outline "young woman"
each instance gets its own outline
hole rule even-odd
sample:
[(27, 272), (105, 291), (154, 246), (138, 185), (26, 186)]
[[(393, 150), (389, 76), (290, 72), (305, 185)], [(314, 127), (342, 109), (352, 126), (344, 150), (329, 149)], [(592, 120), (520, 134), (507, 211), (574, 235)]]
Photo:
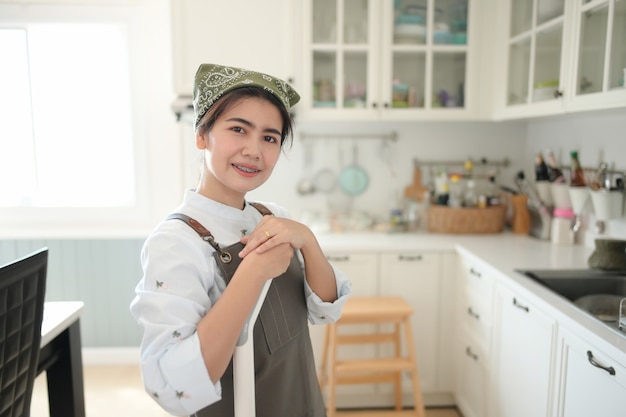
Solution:
[(325, 409), (317, 380), (307, 321), (317, 324), (333, 322), (340, 317), (342, 307), (351, 292), (348, 278), (328, 263), (315, 237), (308, 227), (289, 218), (286, 209), (272, 203), (256, 204), (246, 200), (246, 193), (262, 185), (270, 176), (286, 141), (292, 138), (292, 125), (289, 110), (300, 98), (285, 81), (253, 71), (203, 63), (196, 73), (194, 89), (196, 144), (204, 156), (201, 176), (196, 190), (187, 190), (175, 213), (159, 224), (144, 244), (141, 258), (144, 274), (136, 289), (136, 296), (131, 305), (131, 313), (144, 328), (141, 350), (141, 368), (146, 389), (165, 410), (175, 415), (233, 416), (232, 356), (240, 333), (267, 280), (273, 280), (254, 327), (256, 410), (258, 417), (325, 416)]

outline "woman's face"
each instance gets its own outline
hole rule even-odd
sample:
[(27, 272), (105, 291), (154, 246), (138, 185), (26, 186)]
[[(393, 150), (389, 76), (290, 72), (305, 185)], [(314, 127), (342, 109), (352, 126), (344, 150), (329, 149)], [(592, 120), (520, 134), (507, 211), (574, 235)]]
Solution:
[(204, 134), (196, 134), (196, 144), (199, 149), (204, 149), (204, 171), (197, 191), (201, 194), (227, 205), (242, 208), (246, 193), (260, 186), (269, 178), (280, 155), (283, 122), (279, 111), (273, 104), (263, 99), (251, 97), (242, 100), (232, 106), (219, 117), (211, 129)]

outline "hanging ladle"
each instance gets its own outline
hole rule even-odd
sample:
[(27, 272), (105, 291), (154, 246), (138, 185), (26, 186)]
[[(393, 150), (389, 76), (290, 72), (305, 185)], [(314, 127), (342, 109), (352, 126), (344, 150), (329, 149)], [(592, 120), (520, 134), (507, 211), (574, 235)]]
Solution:
[(310, 178), (312, 158), (311, 147), (311, 143), (305, 143), (304, 150), (304, 171), (303, 178), (298, 182), (297, 186), (297, 190), (300, 195), (306, 195), (311, 194), (315, 192), (315, 185), (313, 179)]

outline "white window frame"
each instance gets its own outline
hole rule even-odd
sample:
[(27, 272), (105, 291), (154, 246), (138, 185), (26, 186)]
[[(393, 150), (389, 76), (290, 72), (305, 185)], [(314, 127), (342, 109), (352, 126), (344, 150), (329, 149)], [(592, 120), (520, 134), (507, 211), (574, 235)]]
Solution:
[[(0, 238), (61, 237), (145, 237), (154, 226), (181, 198), (181, 166), (178, 158), (181, 147), (175, 118), (168, 105), (172, 97), (171, 69), (164, 67), (164, 63), (171, 68), (169, 27), (155, 27), (157, 21), (169, 23), (167, 11), (169, 3), (165, 0), (135, 0), (124, 2), (109, 0), (89, 0), (75, 1), (61, 5), (36, 3), (24, 5), (29, 1), (23, 0), (17, 4), (6, 4), (0, 1), (0, 26), (7, 27), (28, 23), (62, 22), (66, 23), (109, 22), (121, 23), (128, 28), (133, 140), (135, 173), (136, 202), (134, 206), (126, 207), (87, 208), (61, 207), (34, 207), (0, 208)], [(155, 48), (154, 37), (162, 40), (166, 43)], [(153, 57), (163, 55), (164, 49), (167, 54), (155, 63)]]

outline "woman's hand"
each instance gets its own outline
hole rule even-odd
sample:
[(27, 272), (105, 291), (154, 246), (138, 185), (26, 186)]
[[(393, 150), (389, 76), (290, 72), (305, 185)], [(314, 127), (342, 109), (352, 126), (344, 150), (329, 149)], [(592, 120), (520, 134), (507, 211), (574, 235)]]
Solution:
[(287, 243), (294, 249), (302, 249), (314, 237), (309, 228), (302, 224), (289, 219), (272, 216), (264, 216), (250, 235), (242, 237), (241, 242), (245, 244), (244, 248), (238, 255), (243, 258), (253, 251), (260, 254), (273, 248), (279, 245)]
[(310, 287), (323, 301), (332, 302), (337, 299), (337, 290), (334, 272), (312, 231), (305, 225), (289, 219), (272, 216), (265, 216), (251, 234), (243, 237), (240, 241), (246, 245), (238, 255), (243, 259), (242, 264), (251, 258), (265, 257), (282, 246), (286, 246), (290, 250), (296, 249), (300, 250), (304, 259), (305, 276)]

